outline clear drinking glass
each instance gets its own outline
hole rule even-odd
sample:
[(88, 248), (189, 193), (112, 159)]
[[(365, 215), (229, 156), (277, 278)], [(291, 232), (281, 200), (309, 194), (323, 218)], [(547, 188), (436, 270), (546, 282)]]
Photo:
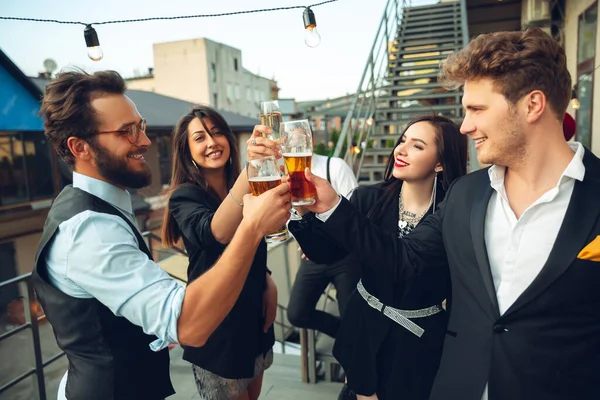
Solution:
[(282, 121), (282, 114), (280, 111), (279, 106), (277, 101), (269, 101), (265, 102), (260, 102), (260, 117), (261, 125), (269, 126), (272, 130), (272, 134), (265, 136), (269, 139), (278, 142), (279, 138), (279, 128)]
[(313, 149), (312, 131), (308, 120), (299, 120), (295, 121), (282, 122), (280, 125), (281, 151), (284, 159), (284, 163), (290, 179), (292, 202), (292, 206), (302, 206), (314, 204), (316, 197), (316, 189), (314, 185), (305, 178), (305, 168), (311, 168)]
[[(258, 196), (267, 191), (276, 187), (281, 184), (281, 173), (275, 157), (271, 156), (267, 156), (247, 161), (247, 172), (248, 180), (251, 191), (254, 196)], [(287, 227), (285, 225), (277, 231), (265, 236), (266, 243), (276, 243), (284, 241), (289, 238)]]

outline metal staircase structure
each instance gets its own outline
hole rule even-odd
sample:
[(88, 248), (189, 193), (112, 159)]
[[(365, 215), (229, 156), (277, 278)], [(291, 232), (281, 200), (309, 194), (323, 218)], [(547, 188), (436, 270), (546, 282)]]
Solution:
[[(464, 47), (468, 42), (466, 0), (388, 0), (387, 4), (359, 85), (343, 125), (334, 155), (345, 159), (352, 168), (361, 184), (372, 184), (382, 180), (388, 158), (396, 141), (408, 122), (417, 116), (433, 113), (449, 117), (459, 124), (462, 120), (461, 91), (446, 91), (437, 81), (440, 62), (450, 54)], [(478, 168), (474, 149), (470, 148), (470, 171)]]

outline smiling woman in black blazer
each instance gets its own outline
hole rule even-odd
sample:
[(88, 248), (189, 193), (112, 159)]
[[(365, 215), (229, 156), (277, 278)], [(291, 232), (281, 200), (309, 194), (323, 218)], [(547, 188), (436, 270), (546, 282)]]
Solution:
[[(188, 279), (189, 284), (208, 270), (219, 258), (232, 238), (242, 219), (242, 198), (250, 192), (245, 169), (240, 173), (239, 157), (235, 137), (223, 117), (209, 106), (198, 106), (181, 118), (174, 130), (172, 140), (172, 157), (173, 167), (170, 196), (163, 223), (163, 241), (166, 246), (172, 246), (181, 239), (189, 256)], [(272, 364), (274, 337), (272, 325), (275, 317), (277, 304), (277, 291), (266, 266), (267, 254), (266, 244), (263, 240), (257, 249), (254, 260), (241, 293), (231, 311), (202, 347), (184, 346), (184, 359), (192, 363), (194, 375), (201, 400), (256, 400), (260, 394), (263, 372)], [(275, 146), (274, 142), (262, 137), (262, 133), (269, 134), (269, 127), (257, 125), (248, 144), (248, 159), (266, 155), (279, 155), (277, 151), (259, 144)]]
[[(401, 281), (373, 267), (382, 260), (374, 259), (362, 264), (362, 277), (347, 306), (333, 352), (347, 374), (347, 386), (339, 398), (351, 398), (350, 390), (357, 394), (359, 399), (397, 400), (427, 400), (439, 363), (446, 327), (447, 317), (441, 306), (448, 293), (449, 277), (447, 268), (437, 269), (434, 274), (424, 274), (408, 281)], [(453, 122), (444, 116), (425, 116), (411, 121), (397, 142), (388, 162), (383, 183), (359, 188), (352, 194), (351, 201), (361, 213), (386, 230), (403, 237), (413, 229), (429, 214), (433, 213), (452, 181), (466, 173), (467, 141)], [(330, 262), (346, 255), (350, 263), (354, 256), (336, 246), (319, 232), (319, 222), (312, 213), (305, 215), (303, 221), (290, 222), (290, 230), (298, 240), (307, 256), (316, 262)]]

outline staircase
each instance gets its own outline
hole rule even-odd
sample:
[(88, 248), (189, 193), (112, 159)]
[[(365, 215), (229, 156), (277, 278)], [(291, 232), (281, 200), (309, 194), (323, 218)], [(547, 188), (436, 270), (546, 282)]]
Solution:
[[(440, 62), (450, 54), (462, 48), (468, 39), (466, 16), (466, 0), (443, 1), (421, 0), (389, 0), (387, 5), (360, 83), (345, 120), (335, 151), (336, 156), (344, 158), (355, 172), (360, 184), (372, 184), (382, 180), (388, 158), (396, 141), (408, 122), (418, 116), (433, 113), (446, 116), (460, 124), (463, 114), (461, 103), (462, 91), (446, 91), (437, 81)], [(471, 170), (478, 168), (474, 150), (470, 148)]]

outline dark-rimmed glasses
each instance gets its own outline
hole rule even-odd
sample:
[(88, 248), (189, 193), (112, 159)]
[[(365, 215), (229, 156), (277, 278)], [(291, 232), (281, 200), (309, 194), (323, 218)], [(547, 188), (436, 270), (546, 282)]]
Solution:
[(104, 131), (96, 132), (96, 134), (113, 133), (118, 133), (122, 135), (126, 134), (128, 135), (128, 139), (131, 144), (135, 144), (139, 138), (140, 132), (145, 132), (147, 124), (145, 119), (141, 119), (140, 123), (130, 125), (126, 128), (120, 130), (108, 131)]

